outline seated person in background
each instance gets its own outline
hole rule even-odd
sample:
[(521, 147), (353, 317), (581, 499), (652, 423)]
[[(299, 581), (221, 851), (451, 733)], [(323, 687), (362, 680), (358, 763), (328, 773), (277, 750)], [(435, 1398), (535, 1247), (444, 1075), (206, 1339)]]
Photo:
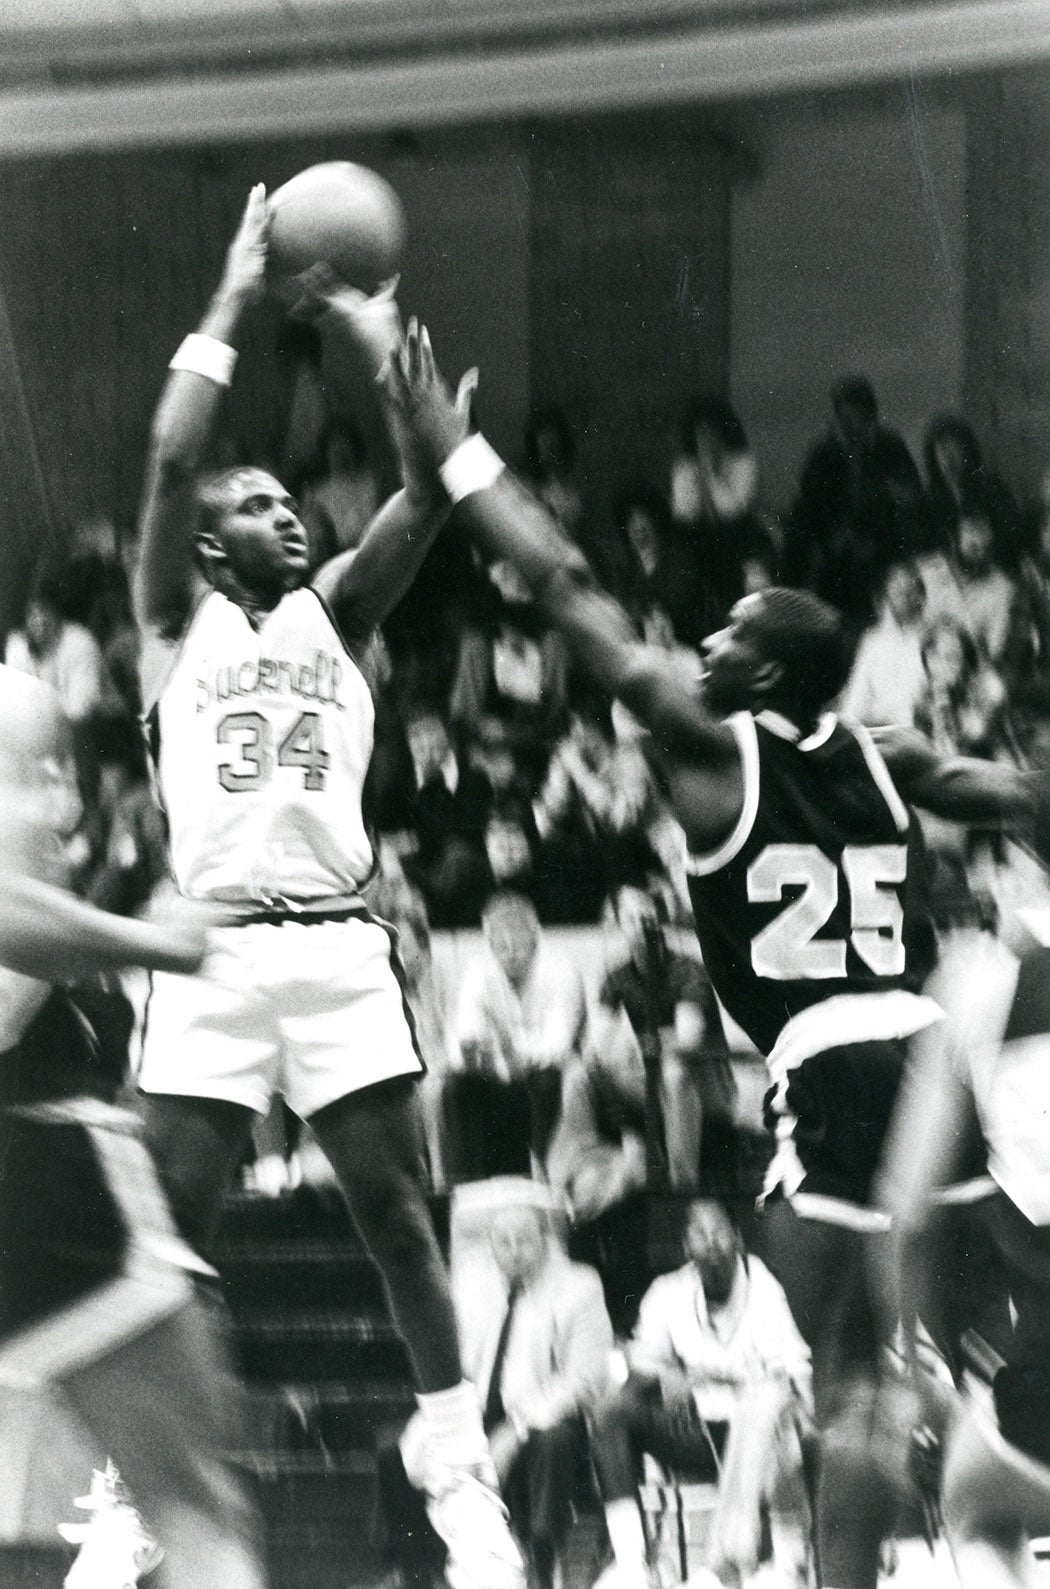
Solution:
[(82, 890), (86, 898), (100, 908), (126, 915), (135, 914), (146, 904), (159, 884), (170, 876), (164, 818), (150, 784), (142, 733), (133, 719), (111, 719), (99, 728), (98, 808), (100, 817), (99, 854)]
[(340, 552), (357, 546), (380, 505), (378, 481), (369, 463), (363, 435), (351, 421), (334, 418), (327, 420), (318, 441), (318, 457), (308, 480), (302, 487), (302, 522), (307, 531), (312, 568), (318, 566)]
[(815, 443), (802, 466), (782, 572), (782, 583), (811, 589), (842, 611), (851, 627), (860, 628), (871, 621), (875, 590), (885, 568), (911, 554), (920, 516), (921, 480), (913, 459), (900, 433), (881, 425), (877, 397), (869, 380), (862, 376), (849, 376), (837, 381), (830, 394), (833, 422), (826, 435)]
[(484, 849), (484, 833), (493, 803), (493, 791), (486, 776), (476, 768), (462, 766), (454, 750), (445, 724), (436, 712), (422, 710), (408, 720), (407, 735), (417, 784), (413, 826), (418, 842), (414, 852), (403, 857), (404, 874), (424, 895), (432, 924), (438, 928), (475, 925), (489, 884)]
[(440, 1156), (450, 1182), (474, 1180), (500, 1173), (529, 1173), (531, 1162), (543, 1165), (560, 1106), (562, 1068), (578, 1050), (585, 1019), (584, 989), (579, 972), (567, 957), (544, 945), (535, 908), (525, 896), (501, 892), (493, 896), (481, 915), (486, 948), (466, 967), (453, 1029), (460, 1056), (457, 1068), (443, 1079), (439, 1108)]
[(916, 705), (927, 683), (922, 654), (925, 589), (921, 575), (912, 562), (898, 562), (887, 571), (877, 606), (877, 622), (862, 635), (840, 706), (842, 714), (866, 725), (913, 724)]
[(645, 831), (655, 804), (654, 782), (638, 746), (612, 739), (608, 707), (596, 705), (573, 712), (568, 733), (556, 746), (533, 810), (541, 845), (541, 867), (551, 919), (579, 922), (595, 920), (612, 878), (658, 869), (658, 862)]
[[(594, 1027), (588, 1046), (591, 1056), (616, 1047), (615, 1026), (626, 1022), (636, 1058), (618, 1070), (626, 1101), (646, 1100), (646, 1053), (652, 1053), (659, 1082), (658, 1095), (653, 1101), (663, 1120), (650, 1120), (657, 1154), (665, 1158), (667, 1185), (674, 1191), (695, 1192), (699, 1187), (702, 1126), (706, 1109), (723, 1120), (731, 1115), (732, 1083), (727, 1047), (718, 1007), (707, 975), (698, 958), (671, 950), (664, 933), (666, 914), (662, 901), (642, 888), (628, 883), (609, 896), (609, 915), (620, 932), (621, 952), (602, 983)], [(610, 1073), (606, 1071), (599, 1089), (610, 1092)], [(567, 1074), (564, 1093), (576, 1088)], [(592, 1096), (597, 1079), (593, 1078), (586, 1084)]]
[(76, 730), (111, 706), (114, 692), (107, 675), (100, 646), (86, 627), (64, 616), (69, 594), (68, 581), (59, 571), (46, 570), (39, 574), (28, 599), (23, 628), (12, 631), (7, 640), (4, 661), (16, 670), (34, 676), (51, 686), (58, 696), (63, 714)]
[(532, 788), (545, 766), (550, 747), (566, 726), (568, 661), (564, 640), (544, 625), (530, 602), (526, 586), (511, 565), (502, 562), (489, 570), (496, 589), (489, 617), (483, 625), (467, 629), (462, 635), (449, 704), (449, 720), (469, 746), (485, 716), (498, 718)]
[(914, 722), (940, 752), (1009, 760), (1012, 751), (1007, 719), (1008, 695), (1000, 675), (987, 663), (968, 628), (946, 612), (928, 624), (921, 647), (926, 680), (915, 705)]
[(763, 530), (755, 510), (758, 482), (757, 461), (737, 412), (725, 398), (711, 396), (695, 399), (688, 407), (682, 428), (680, 450), (671, 467), (671, 514), (685, 552), (692, 581), (682, 590), (679, 568), (680, 599), (692, 607), (678, 627), (678, 637), (693, 646), (723, 625), (730, 609), (745, 590), (745, 564), (763, 540)]
[(535, 409), (530, 415), (524, 437), (526, 474), (534, 491), (569, 537), (578, 542), (584, 529), (584, 506), (575, 477), (575, 438), (564, 413), (555, 405)]
[[(549, 1191), (537, 1183), (506, 1178), (477, 1188), (472, 1208), (491, 1207), (490, 1243), (500, 1285), (454, 1285), (464, 1362), (482, 1401), (483, 1419), (513, 1528), (531, 1559), (530, 1581), (539, 1589), (552, 1589), (556, 1560), (566, 1542), (573, 1515), (572, 1503), (587, 1448), (583, 1413), (605, 1377), (613, 1336), (599, 1278), (592, 1269), (569, 1261), (553, 1229), (554, 1201)], [(398, 1446), (381, 1447), (379, 1459), (379, 1496), (391, 1546), (409, 1583), (440, 1575), (444, 1551), (426, 1520), (424, 1495), (409, 1482), (421, 1483), (429, 1456), (420, 1420), (414, 1418)]]
[(954, 618), (968, 631), (988, 661), (1007, 674), (1013, 667), (1020, 639), (1021, 606), (1018, 582), (1000, 566), (997, 542), (997, 526), (987, 500), (975, 496), (962, 504), (945, 550), (920, 558), (919, 566), (926, 589), (928, 622), (945, 615)]
[(626, 1350), (626, 1378), (608, 1393), (592, 1418), (592, 1447), (615, 1563), (605, 1578), (623, 1586), (648, 1584), (645, 1535), (637, 1499), (638, 1464), (642, 1453), (720, 1484), (709, 1565), (731, 1583), (755, 1570), (760, 1556), (763, 1504), (772, 1492), (781, 1460), (778, 1433), (792, 1410), (809, 1402), (810, 1356), (794, 1322), (784, 1292), (760, 1260), (745, 1252), (741, 1239), (722, 1205), (704, 1200), (690, 1207), (683, 1240), (686, 1264), (655, 1281), (644, 1296), (635, 1335)]
[(1002, 525), (1004, 534), (1003, 552), (1008, 562), (1015, 563), (1019, 542), (1020, 516), (1016, 502), (1006, 483), (985, 462), (977, 436), (967, 421), (952, 413), (943, 413), (932, 418), (925, 435), (923, 449), (926, 478), (926, 500), (924, 545), (935, 551), (950, 538), (963, 504), (977, 496), (984, 496), (991, 504), (997, 521)]
[(619, 566), (613, 570), (609, 583), (622, 592), (623, 602), (645, 638), (654, 644), (689, 634), (695, 627), (696, 580), (697, 572), (692, 548), (685, 545), (682, 533), (672, 529), (668, 504), (658, 489), (644, 485), (627, 486), (618, 495), (613, 508), (614, 531), (620, 548)]

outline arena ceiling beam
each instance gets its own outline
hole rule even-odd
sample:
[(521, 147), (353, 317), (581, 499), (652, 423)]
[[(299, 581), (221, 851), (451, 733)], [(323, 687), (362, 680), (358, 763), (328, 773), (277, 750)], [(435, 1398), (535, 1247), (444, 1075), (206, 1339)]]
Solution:
[(0, 90), (0, 159), (89, 150), (268, 139), (336, 132), (387, 131), (461, 124), (481, 120), (648, 109), (749, 99), (769, 94), (872, 84), (906, 76), (945, 77), (1050, 60), (1050, 3), (1046, 0), (930, 0), (922, 5), (781, 13), (775, 5), (743, 22), (713, 22), (708, 7), (691, 7), (694, 24), (523, 44), (506, 43), (445, 53), (437, 49), (331, 63), (255, 68), (249, 55), (238, 68), (101, 81), (16, 85)]

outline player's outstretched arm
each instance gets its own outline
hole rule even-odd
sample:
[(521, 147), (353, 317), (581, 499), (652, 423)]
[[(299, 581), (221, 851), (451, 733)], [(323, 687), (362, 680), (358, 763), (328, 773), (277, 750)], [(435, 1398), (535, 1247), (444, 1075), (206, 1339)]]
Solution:
[[(350, 644), (363, 642), (405, 595), (449, 513), (450, 505), (435, 468), (420, 449), (390, 395), (391, 386), (385, 377), (380, 383), (388, 425), (399, 459), (404, 485), (377, 513), (359, 546), (330, 560), (315, 575), (314, 586), (332, 606), (343, 633)], [(391, 365), (405, 363), (405, 380), (422, 381), (424, 364), (428, 364), (426, 380), (438, 380), (428, 348), (414, 323), (403, 341), (392, 292), (371, 299), (344, 287), (330, 296), (324, 324), (341, 323), (343, 334), (353, 337), (378, 375)], [(460, 441), (466, 436), (472, 382), (464, 382), (450, 409), (454, 430)]]
[(47, 982), (70, 981), (131, 966), (188, 974), (198, 970), (205, 953), (206, 937), (202, 923), (192, 918), (148, 921), (116, 916), (85, 903), (61, 889), (28, 876), (0, 868), (0, 965)]
[(709, 713), (698, 693), (689, 687), (672, 661), (663, 653), (641, 644), (624, 610), (595, 584), (588, 564), (578, 549), (566, 541), (545, 507), (513, 477), (479, 435), (465, 437), (443, 381), (434, 375), (426, 329), (417, 332), (424, 354), (417, 368), (403, 360), (390, 366), (386, 385), (401, 425), (410, 432), (415, 450), (438, 469), (445, 487), (479, 547), (489, 557), (515, 562), (551, 623), (563, 633), (583, 667), (608, 693), (621, 699), (668, 748), (685, 748), (695, 759), (734, 760), (736, 742), (730, 731)]
[(154, 417), (140, 525), (140, 551), (132, 589), (136, 615), (141, 626), (162, 631), (180, 627), (194, 595), (193, 536), (195, 518), (194, 489), (216, 433), (224, 392), (231, 380), (236, 356), (231, 344), (246, 310), (263, 295), (269, 216), (262, 184), (253, 187), (237, 233), (228, 251), (223, 276), (197, 331), (185, 340), (175, 356)]
[(903, 799), (942, 818), (964, 822), (1028, 822), (1050, 804), (1050, 778), (1047, 774), (972, 757), (941, 755), (917, 729), (890, 728), (873, 731), (873, 736)]

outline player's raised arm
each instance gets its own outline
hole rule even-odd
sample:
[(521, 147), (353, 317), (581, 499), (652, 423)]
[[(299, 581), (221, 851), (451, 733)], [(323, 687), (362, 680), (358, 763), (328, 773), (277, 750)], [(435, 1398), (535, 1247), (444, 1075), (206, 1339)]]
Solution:
[(425, 330), (418, 333), (426, 355), (415, 367), (406, 358), (391, 366), (387, 386), (403, 427), (412, 432), (415, 448), (436, 463), (446, 490), (484, 554), (516, 563), (549, 621), (563, 633), (585, 670), (612, 695), (621, 699), (662, 742), (686, 747), (693, 758), (735, 759), (734, 735), (712, 715), (667, 655), (642, 644), (623, 609), (596, 585), (583, 554), (565, 540), (548, 511), (507, 471), (481, 435), (464, 436), (445, 385), (434, 372)]
[[(386, 502), (369, 526), (359, 547), (331, 558), (315, 575), (314, 586), (330, 604), (349, 643), (364, 642), (407, 592), (451, 509), (435, 468), (416, 443), (412, 428), (404, 423), (386, 380), (379, 383), (389, 430), (398, 455), (404, 487)], [(404, 341), (392, 285), (372, 298), (338, 284), (327, 288), (321, 327), (353, 341), (369, 363), (377, 379), (390, 360), (404, 361), (411, 381), (426, 380), (437, 380), (429, 350), (414, 325)], [(455, 403), (449, 403), (454, 432), (460, 441), (466, 437), (472, 381), (463, 383)]]
[(1028, 822), (1050, 806), (1050, 780), (1046, 773), (1027, 770), (1009, 764), (970, 757), (941, 755), (918, 730), (893, 728), (873, 731), (876, 742), (904, 801), (944, 818), (964, 822)]
[(193, 542), (195, 519), (194, 489), (215, 436), (225, 388), (229, 385), (237, 357), (231, 345), (245, 312), (263, 293), (268, 219), (265, 190), (261, 184), (253, 188), (236, 235), (228, 251), (223, 276), (197, 331), (185, 340), (175, 356), (154, 417), (140, 525), (140, 551), (132, 589), (136, 615), (141, 626), (163, 632), (179, 628), (189, 609), (195, 589)]

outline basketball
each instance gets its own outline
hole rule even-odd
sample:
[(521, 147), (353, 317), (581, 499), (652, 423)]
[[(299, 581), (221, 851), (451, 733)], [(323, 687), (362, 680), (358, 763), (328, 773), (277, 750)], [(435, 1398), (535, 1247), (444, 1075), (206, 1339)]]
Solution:
[(268, 248), (268, 272), (272, 289), (280, 297), (295, 294), (291, 284), (300, 273), (319, 264), (327, 265), (341, 280), (370, 294), (399, 270), (405, 230), (403, 209), (396, 193), (384, 179), (368, 168), (347, 161), (322, 163), (303, 170), (274, 192), (269, 201), (272, 216)]

